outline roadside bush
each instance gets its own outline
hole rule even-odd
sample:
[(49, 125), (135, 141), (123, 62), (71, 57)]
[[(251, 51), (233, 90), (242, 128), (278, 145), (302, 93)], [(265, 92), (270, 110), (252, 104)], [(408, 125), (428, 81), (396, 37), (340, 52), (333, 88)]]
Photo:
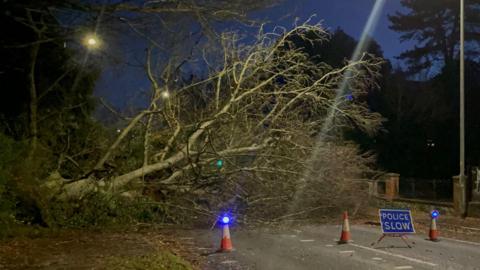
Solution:
[(150, 198), (143, 196), (133, 198), (129, 198), (119, 195), (112, 196), (99, 192), (88, 195), (78, 201), (70, 201), (66, 202), (58, 201), (53, 201), (49, 203), (50, 207), (44, 209), (43, 216), (45, 221), (49, 227), (60, 227), (77, 228), (125, 225), (138, 223), (165, 222), (165, 211), (161, 204), (157, 202), (153, 202)]
[(0, 238), (1, 238), (8, 234), (17, 222), (16, 217), (16, 199), (11, 186), (12, 179), (11, 170), (12, 163), (18, 158), (18, 149), (22, 145), (0, 132), (0, 206), (0, 207)]

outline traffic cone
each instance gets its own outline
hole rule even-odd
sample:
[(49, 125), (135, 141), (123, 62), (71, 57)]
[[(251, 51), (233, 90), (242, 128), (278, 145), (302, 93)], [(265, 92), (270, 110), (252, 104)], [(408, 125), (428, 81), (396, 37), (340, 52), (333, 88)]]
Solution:
[(346, 210), (343, 214), (343, 222), (341, 236), (339, 241), (337, 242), (340, 244), (345, 244), (351, 241), (350, 229), (348, 217), (348, 213)]
[(229, 252), (233, 251), (232, 241), (231, 240), (230, 235), (229, 228), (228, 224), (223, 224), (223, 231), (221, 243), (221, 248), (220, 246), (219, 252)]
[(429, 232), (429, 240), (434, 242), (439, 241), (438, 238), (439, 233), (437, 229), (436, 222), (436, 218), (432, 218), (431, 220), (431, 224)]

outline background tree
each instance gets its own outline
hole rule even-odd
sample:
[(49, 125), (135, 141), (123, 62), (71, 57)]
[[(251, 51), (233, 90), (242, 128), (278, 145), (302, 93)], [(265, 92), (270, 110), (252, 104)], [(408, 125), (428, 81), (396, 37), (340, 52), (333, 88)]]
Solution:
[[(459, 51), (459, 46), (460, 2), (453, 0), (441, 0), (437, 1), (421, 0), (401, 0), (402, 6), (408, 10), (404, 13), (398, 11), (393, 15), (388, 16), (391, 23), (390, 28), (395, 31), (402, 33), (401, 37), (401, 41), (415, 41), (416, 44), (413, 49), (408, 50), (402, 53), (399, 58), (406, 61), (409, 68), (409, 74), (415, 74), (426, 69), (436, 71), (440, 70), (442, 66), (450, 66), (455, 64), (455, 59), (458, 59)], [(480, 19), (480, 1), (476, 0), (465, 0), (466, 16), (466, 52), (467, 56), (475, 58), (478, 56), (478, 43), (480, 39), (478, 35)]]
[[(301, 36), (295, 36), (291, 38), (296, 47), (306, 52), (311, 57), (313, 61), (323, 62), (328, 64), (335, 68), (343, 66), (346, 61), (350, 60), (358, 43), (353, 37), (349, 35), (340, 28), (328, 33), (329, 37), (328, 42), (319, 40), (319, 41), (313, 43)], [(383, 52), (379, 44), (371, 38), (370, 38), (365, 42), (367, 45), (364, 52), (383, 58)], [(304, 37), (312, 37), (316, 33), (306, 33)]]
[[(79, 139), (78, 135), (88, 126), (93, 105), (91, 98), (94, 82), (98, 76), (98, 71), (87, 66), (83, 67), (73, 58), (74, 51), (70, 48), (65, 47), (65, 42), (68, 38), (63, 29), (48, 8), (50, 3), (44, 2), (35, 4), (25, 1), (4, 1), (1, 9), (6, 11), (1, 16), (2, 24), (6, 26), (6, 37), (0, 42), (2, 59), (0, 81), (11, 91), (3, 91), (1, 100), (2, 104), (0, 113), (3, 117), (2, 125), (6, 134), (18, 140), (29, 139), (31, 152), (34, 152), (40, 143), (43, 153), (50, 153), (56, 160), (62, 153), (67, 154), (73, 153), (66, 145), (78, 145), (83, 139)], [(89, 72), (79, 73), (82, 68), (90, 68)], [(71, 87), (74, 81), (80, 82), (75, 87)]]
[(75, 56), (77, 52), (74, 48), (66, 45), (72, 34), (69, 30), (63, 27), (56, 17), (53, 8), (67, 8), (65, 1), (2, 1), (1, 8), (0, 21), (5, 28), (5, 36), (0, 42), (0, 55), (2, 59), (0, 66), (0, 82), (4, 88), (0, 95), (0, 129), (2, 136), (0, 148), (14, 150), (5, 152), (4, 160), (11, 160), (8, 164), (2, 164), (0, 184), (6, 192), (1, 198), (17, 206), (11, 210), (21, 220), (40, 222), (41, 218), (35, 198), (39, 195), (35, 187), (51, 172), (56, 170), (72, 178), (82, 173), (81, 167), (88, 163), (87, 154), (97, 147), (98, 127), (91, 118), (94, 105), (92, 94), (95, 82), (100, 72), (87, 61), (82, 64)]
[[(391, 104), (390, 108), (386, 107), (382, 113), (390, 120), (385, 126), (390, 133), (379, 140), (386, 155), (380, 154), (380, 161), (388, 167), (399, 172), (403, 175), (430, 178), (449, 178), (457, 173), (458, 155), (458, 97), (459, 23), (459, 1), (434, 1), (410, 0), (401, 2), (408, 12), (399, 12), (389, 17), (392, 29), (401, 33), (401, 41), (416, 41), (414, 48), (406, 51), (398, 57), (404, 61), (409, 70), (405, 73), (397, 72), (396, 79), (392, 80), (395, 84), (387, 87), (383, 97), (384, 104)], [(466, 89), (467, 101), (475, 96), (473, 89), (479, 85), (474, 75), (478, 70), (475, 65), (478, 58), (478, 25), (480, 18), (479, 1), (466, 1), (466, 54), (467, 58)], [(468, 165), (475, 164), (478, 154), (474, 154), (476, 147), (471, 135), (478, 133), (478, 121), (473, 116), (478, 114), (478, 108), (469, 102), (466, 107), (468, 124), (467, 133), (468, 154), (467, 161)], [(408, 81), (412, 75), (419, 75), (422, 70), (431, 74), (416, 82)], [(399, 162), (387, 157), (400, 155)]]

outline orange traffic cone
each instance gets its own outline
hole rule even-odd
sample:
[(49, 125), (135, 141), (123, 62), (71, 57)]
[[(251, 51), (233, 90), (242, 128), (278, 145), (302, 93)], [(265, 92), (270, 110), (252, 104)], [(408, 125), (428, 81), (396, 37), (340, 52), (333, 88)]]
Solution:
[(221, 248), (220, 246), (219, 252), (229, 252), (233, 251), (232, 241), (231, 241), (228, 223), (224, 223), (223, 226), (223, 231), (221, 243)]
[(431, 224), (429, 232), (429, 240), (434, 241), (434, 242), (439, 241), (438, 238), (439, 233), (437, 229), (436, 222), (436, 218), (433, 218), (432, 216), (431, 223)]
[(337, 242), (340, 244), (345, 244), (351, 241), (350, 229), (348, 217), (348, 213), (346, 210), (343, 214), (343, 223), (341, 235), (340, 240)]

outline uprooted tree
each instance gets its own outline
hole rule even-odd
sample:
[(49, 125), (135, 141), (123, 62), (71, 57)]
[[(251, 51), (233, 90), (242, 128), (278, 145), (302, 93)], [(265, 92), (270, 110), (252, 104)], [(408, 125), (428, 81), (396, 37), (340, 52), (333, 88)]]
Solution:
[[(44, 1), (33, 9), (27, 2), (6, 2), (15, 12), (5, 13), (8, 20), (32, 29), (34, 38), (7, 43), (9, 50), (21, 48), (29, 52), (25, 61), (29, 71), (24, 102), (29, 106), (22, 112), (26, 117), (21, 139), (27, 138), (25, 161), (8, 163), (19, 173), (7, 176), (18, 185), (23, 185), (27, 199), (34, 200), (46, 224), (55, 225), (87, 207), (122, 208), (115, 204), (115, 199), (121, 197), (131, 201), (149, 194), (162, 208), (162, 214), (172, 216), (192, 212), (210, 217), (220, 210), (248, 213), (244, 218), (261, 215), (267, 219), (285, 219), (317, 209), (345, 204), (349, 207), (357, 207), (364, 200), (356, 182), (370, 171), (371, 155), (361, 155), (356, 147), (342, 139), (343, 130), (355, 128), (372, 135), (381, 123), (380, 115), (370, 112), (366, 103), (366, 93), (376, 86), (382, 60), (366, 53), (358, 60), (334, 67), (312, 58), (301, 44), (328, 42), (329, 35), (319, 25), (301, 24), (290, 30), (279, 28), (266, 34), (263, 27), (253, 39), (234, 32), (215, 33), (212, 23), (217, 21), (238, 20), (247, 23), (247, 11), (276, 1), (213, 1), (126, 1), (98, 4), (94, 1)], [(149, 46), (145, 56), (145, 73), (151, 84), (149, 105), (134, 115), (122, 116), (125, 124), (112, 135), (90, 122), (91, 101), (88, 92), (75, 99), (81, 91), (89, 92), (93, 85), (84, 78), (90, 73), (81, 70), (94, 66), (86, 51), (84, 60), (75, 61), (74, 49), (65, 48), (64, 40), (70, 40), (75, 33), (88, 31), (77, 27), (87, 23), (90, 17), (93, 31), (102, 36), (122, 36), (131, 34)], [(48, 69), (49, 79), (45, 81), (42, 51), (51, 45), (72, 55), (68, 66), (54, 71)], [(64, 97), (57, 106), (44, 101), (50, 98)], [(65, 9), (72, 19), (71, 25), (62, 21), (67, 17), (59, 16)], [(83, 126), (74, 115), (88, 120)], [(192, 32), (192, 25), (198, 26), (199, 32)], [(92, 221), (96, 223), (97, 215), (93, 212)], [(94, 201), (99, 196), (104, 201)]]
[[(186, 83), (177, 83), (175, 70), (171, 62), (165, 65), (156, 65), (152, 56), (155, 49), (154, 44), (146, 54), (146, 72), (152, 86), (151, 99), (148, 107), (130, 119), (106, 152), (83, 178), (67, 181), (58, 176), (52, 176), (43, 186), (44, 202), (79, 200), (91, 193), (132, 195), (136, 191), (140, 193), (153, 193), (162, 198), (169, 198), (177, 207), (184, 203), (199, 208), (198, 201), (205, 201), (202, 209), (206, 212), (230, 208), (236, 211), (255, 206), (270, 207), (271, 218), (286, 214), (284, 207), (293, 200), (322, 204), (336, 187), (348, 190), (348, 183), (362, 176), (368, 169), (369, 158), (361, 157), (354, 146), (340, 143), (343, 129), (356, 128), (370, 134), (375, 132), (381, 123), (380, 115), (370, 112), (364, 100), (368, 90), (375, 87), (382, 60), (366, 54), (357, 61), (347, 62), (339, 68), (311, 61), (306, 53), (292, 42), (292, 37), (304, 36), (313, 42), (328, 42), (328, 36), (319, 25), (302, 24), (289, 31), (278, 29), (270, 33), (259, 32), (255, 41), (248, 45), (234, 33), (222, 33), (219, 47), (203, 52), (203, 58), (208, 67), (209, 75)], [(142, 159), (132, 161), (136, 167), (128, 170), (116, 168), (114, 174), (99, 174), (109, 163), (114, 163), (115, 159), (132, 139), (140, 142), (143, 147)], [(347, 90), (341, 89), (340, 85), (346, 85)], [(163, 67), (159, 71), (153, 67)]]

